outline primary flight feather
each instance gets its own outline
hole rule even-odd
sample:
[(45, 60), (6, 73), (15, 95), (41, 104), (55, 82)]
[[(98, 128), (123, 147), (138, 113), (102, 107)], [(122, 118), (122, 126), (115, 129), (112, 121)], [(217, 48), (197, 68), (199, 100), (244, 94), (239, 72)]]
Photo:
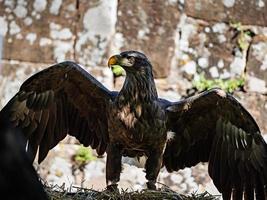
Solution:
[(29, 141), (28, 153), (33, 161), (39, 148), (39, 163), (45, 158), (49, 150), (59, 143), (68, 134), (74, 136), (85, 146), (91, 146), (100, 155), (107, 153), (106, 174), (107, 189), (116, 189), (120, 177), (122, 156), (128, 156), (133, 157), (145, 155), (148, 157), (145, 166), (148, 189), (156, 189), (155, 183), (161, 167), (165, 166), (169, 172), (193, 166), (200, 162), (209, 162), (209, 173), (218, 189), (222, 194), (224, 199), (267, 199), (267, 146), (254, 119), (242, 105), (232, 96), (219, 89), (213, 89), (177, 102), (170, 102), (158, 97), (152, 71), (152, 66), (145, 54), (135, 51), (127, 51), (111, 57), (108, 62), (108, 66), (119, 65), (125, 69), (126, 77), (123, 87), (119, 92), (110, 91), (77, 64), (69, 61), (56, 64), (32, 76), (22, 84), (20, 90), (7, 104), (1, 111), (0, 116), (7, 118), (17, 127), (21, 128), (23, 132)]

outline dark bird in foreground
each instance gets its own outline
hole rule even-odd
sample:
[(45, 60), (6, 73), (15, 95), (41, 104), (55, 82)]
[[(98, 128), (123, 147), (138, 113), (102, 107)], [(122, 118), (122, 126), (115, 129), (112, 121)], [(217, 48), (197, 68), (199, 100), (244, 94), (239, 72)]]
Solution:
[(26, 143), (22, 134), (18, 129), (14, 128), (9, 121), (0, 117), (0, 160), (1, 158), (0, 167), (0, 193), (2, 197), (7, 200), (49, 200), (43, 188), (42, 184), (39, 180), (39, 178), (26, 153), (24, 144)]
[(232, 96), (219, 89), (213, 89), (177, 102), (172, 102), (158, 98), (152, 71), (152, 65), (144, 54), (134, 51), (127, 51), (111, 57), (108, 62), (108, 66), (119, 65), (126, 70), (126, 78), (121, 91), (117, 92), (110, 91), (77, 64), (69, 61), (54, 65), (34, 75), (24, 82), (19, 91), (7, 104), (2, 110), (0, 114), (10, 120), (14, 126), (20, 127), (28, 139), (29, 153), (33, 161), (39, 148), (39, 162), (44, 160), (49, 150), (55, 146), (68, 134), (76, 137), (83, 145), (92, 147), (100, 155), (107, 153), (106, 174), (107, 189), (116, 189), (120, 177), (122, 156), (147, 156), (145, 167), (148, 189), (156, 189), (155, 183), (161, 167), (166, 167), (169, 172), (193, 166), (200, 162), (209, 162), (209, 173), (219, 191), (223, 194), (223, 199), (228, 200), (231, 196), (235, 199), (266, 199), (267, 171), (267, 146), (255, 121), (245, 108)]

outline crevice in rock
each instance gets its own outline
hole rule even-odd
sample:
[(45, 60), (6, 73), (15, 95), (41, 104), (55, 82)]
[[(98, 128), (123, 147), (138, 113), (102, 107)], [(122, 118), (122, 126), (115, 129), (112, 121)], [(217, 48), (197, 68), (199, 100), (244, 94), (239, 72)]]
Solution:
[(80, 0), (76, 0), (76, 6), (75, 4), (76, 12), (76, 23), (74, 25), (74, 36), (73, 51), (73, 56), (74, 60), (78, 59), (75, 57), (77, 56), (76, 53), (76, 46), (78, 38), (78, 30), (79, 22), (81, 17), (79, 9), (80, 5)]
[(246, 59), (245, 57), (246, 61), (244, 71), (244, 75), (246, 75), (247, 69), (247, 64), (248, 62), (250, 49), (252, 45), (253, 41), (253, 39), (256, 35), (253, 31), (249, 30), (252, 34), (251, 36), (251, 40), (249, 42), (248, 49), (247, 47), (246, 54)]

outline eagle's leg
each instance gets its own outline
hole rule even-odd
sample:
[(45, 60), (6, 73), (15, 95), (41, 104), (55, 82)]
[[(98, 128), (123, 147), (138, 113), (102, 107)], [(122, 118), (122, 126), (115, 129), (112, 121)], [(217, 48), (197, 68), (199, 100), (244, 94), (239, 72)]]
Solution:
[(162, 153), (158, 151), (151, 151), (149, 155), (145, 165), (146, 173), (146, 179), (148, 180), (147, 184), (147, 188), (152, 190), (156, 190), (156, 181), (161, 167), (162, 161)]
[(121, 164), (122, 154), (122, 150), (119, 145), (113, 144), (112, 143), (108, 145), (107, 149), (107, 153), (106, 172), (106, 179), (107, 189), (113, 191), (117, 191), (117, 183), (119, 182), (120, 178), (121, 168), (122, 170)]

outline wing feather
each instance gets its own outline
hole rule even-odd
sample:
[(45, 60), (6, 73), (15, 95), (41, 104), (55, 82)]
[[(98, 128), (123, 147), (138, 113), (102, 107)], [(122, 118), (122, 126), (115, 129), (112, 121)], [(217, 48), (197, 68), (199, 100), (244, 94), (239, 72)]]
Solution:
[(166, 108), (168, 119), (167, 129), (176, 133), (174, 139), (168, 142), (164, 154), (163, 162), (168, 171), (178, 170), (185, 167), (190, 167), (200, 162), (209, 162), (209, 173), (219, 191), (222, 192), (224, 199), (240, 199), (244, 196), (249, 197), (248, 199), (254, 199), (254, 192), (257, 199), (264, 199), (264, 195), (267, 185), (267, 146), (254, 119), (242, 105), (232, 96), (218, 89), (214, 89), (175, 103), (170, 103)]
[(74, 136), (82, 143), (86, 146), (90, 146), (95, 149), (100, 154), (104, 154), (108, 142), (107, 123), (108, 102), (113, 99), (118, 94), (107, 89), (99, 82), (77, 64), (73, 62), (67, 61), (52, 66), (32, 76), (22, 84), (19, 91), (7, 104), (0, 112), (0, 118), (7, 118), (16, 126), (22, 129), (26, 137), (29, 141), (29, 154), (32, 155), (31, 160), (33, 160), (39, 148), (39, 156), (38, 161), (41, 162), (46, 156), (49, 150), (55, 146), (68, 134)]

